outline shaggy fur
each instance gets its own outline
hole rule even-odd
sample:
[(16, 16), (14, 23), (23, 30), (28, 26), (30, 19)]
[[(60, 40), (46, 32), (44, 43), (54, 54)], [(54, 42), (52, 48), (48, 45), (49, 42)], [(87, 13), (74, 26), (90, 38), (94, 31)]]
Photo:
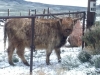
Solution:
[[(65, 18), (61, 20), (57, 19), (35, 19), (35, 25), (34, 32), (35, 30), (34, 37), (34, 44), (36, 49), (46, 49), (46, 63), (47, 65), (50, 64), (49, 57), (53, 49), (55, 49), (56, 54), (58, 58), (59, 63), (61, 61), (60, 58), (61, 60), (60, 52), (60, 48), (66, 43), (66, 39), (71, 33), (72, 32), (74, 23), (72, 19), (70, 18)], [(24, 52), (25, 48), (26, 47), (30, 48), (31, 44), (31, 19), (25, 18), (17, 18), (15, 19), (8, 19), (5, 25), (4, 34), (4, 44), (6, 44), (6, 39), (8, 36), (8, 50), (7, 48), (8, 54), (8, 58), (9, 64), (14, 65), (13, 61), (12, 60), (13, 50), (14, 52), (15, 48), (17, 49), (17, 53), (18, 55), (21, 59), (25, 65), (29, 66), (28, 62), (27, 61), (24, 56)]]

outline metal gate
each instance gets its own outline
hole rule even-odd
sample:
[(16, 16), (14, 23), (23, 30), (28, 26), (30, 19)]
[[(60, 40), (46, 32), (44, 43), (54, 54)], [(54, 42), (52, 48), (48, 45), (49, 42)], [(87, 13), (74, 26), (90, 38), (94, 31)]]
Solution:
[[(30, 63), (30, 75), (32, 75), (32, 71), (33, 61), (33, 51), (35, 51), (34, 40), (34, 32), (35, 18), (38, 16), (49, 16), (60, 15), (64, 15), (73, 14), (77, 14), (82, 13), (83, 15), (83, 16), (79, 18), (82, 19), (83, 19), (83, 25), (82, 29), (83, 27), (82, 32), (83, 32), (82, 35), (84, 35), (85, 25), (85, 19), (86, 15), (85, 11), (81, 11), (83, 12), (75, 12), (61, 13), (54, 13), (50, 14), (52, 13), (48, 14), (34, 14), (30, 16), (0, 16), (0, 19), (4, 19), (17, 18), (31, 18), (32, 20), (31, 24), (32, 32), (32, 36), (31, 49), (31, 53), (30, 58), (31, 56)], [(82, 50), (84, 46), (84, 41), (82, 41)]]

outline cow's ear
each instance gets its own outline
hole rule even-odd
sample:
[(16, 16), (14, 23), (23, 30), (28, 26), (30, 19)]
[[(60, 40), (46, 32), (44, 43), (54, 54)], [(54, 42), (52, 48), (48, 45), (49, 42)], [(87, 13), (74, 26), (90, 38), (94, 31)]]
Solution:
[(74, 24), (76, 24), (79, 19), (73, 19)]

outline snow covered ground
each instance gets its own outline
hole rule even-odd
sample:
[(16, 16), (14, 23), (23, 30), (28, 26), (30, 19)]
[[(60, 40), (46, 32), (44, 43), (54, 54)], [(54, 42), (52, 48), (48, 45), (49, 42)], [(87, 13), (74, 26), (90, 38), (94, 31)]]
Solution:
[(98, 17), (96, 17), (96, 21), (100, 21), (100, 16)]
[[(45, 62), (45, 58), (46, 58), (45, 54), (45, 50), (38, 50), (38, 51), (34, 53), (33, 58), (33, 75), (100, 75), (100, 69), (98, 68), (94, 68), (96, 67), (88, 62), (83, 63), (78, 59), (78, 55), (80, 51), (82, 51), (81, 47), (77, 47), (71, 48), (63, 47), (62, 46), (61, 51), (62, 62), (60, 63), (57, 62), (57, 58), (55, 52), (53, 51), (50, 57), (50, 59), (51, 65), (49, 65), (47, 66)], [(17, 53), (14, 53), (14, 57), (15, 57), (20, 61), (18, 62), (14, 63), (17, 65), (15, 66), (13, 66), (9, 65), (7, 59), (8, 59), (7, 56), (7, 51), (4, 51), (3, 38), (3, 28), (1, 25), (0, 30), (0, 75), (30, 75), (30, 67), (24, 65), (16, 54)], [(30, 61), (30, 53), (29, 49), (26, 49), (25, 54), (25, 56), (28, 61), (29, 63)]]

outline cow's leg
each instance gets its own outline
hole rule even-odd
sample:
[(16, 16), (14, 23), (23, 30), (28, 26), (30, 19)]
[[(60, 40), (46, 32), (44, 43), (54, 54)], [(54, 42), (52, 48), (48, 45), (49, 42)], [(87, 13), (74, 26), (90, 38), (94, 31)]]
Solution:
[(29, 64), (26, 59), (25, 60), (24, 53), (25, 47), (21, 45), (17, 47), (17, 53), (18, 55), (21, 59), (23, 63), (27, 66), (29, 66)]
[(61, 62), (61, 57), (60, 55), (61, 51), (60, 53), (60, 48), (56, 48), (55, 51), (58, 58), (58, 62)]
[(14, 45), (13, 44), (9, 44), (7, 51), (8, 53), (8, 58), (9, 64), (14, 66), (14, 64), (12, 60), (12, 56), (15, 49)]
[(52, 49), (48, 48), (46, 51), (46, 64), (49, 65), (50, 63), (50, 59), (49, 58), (52, 51)]

